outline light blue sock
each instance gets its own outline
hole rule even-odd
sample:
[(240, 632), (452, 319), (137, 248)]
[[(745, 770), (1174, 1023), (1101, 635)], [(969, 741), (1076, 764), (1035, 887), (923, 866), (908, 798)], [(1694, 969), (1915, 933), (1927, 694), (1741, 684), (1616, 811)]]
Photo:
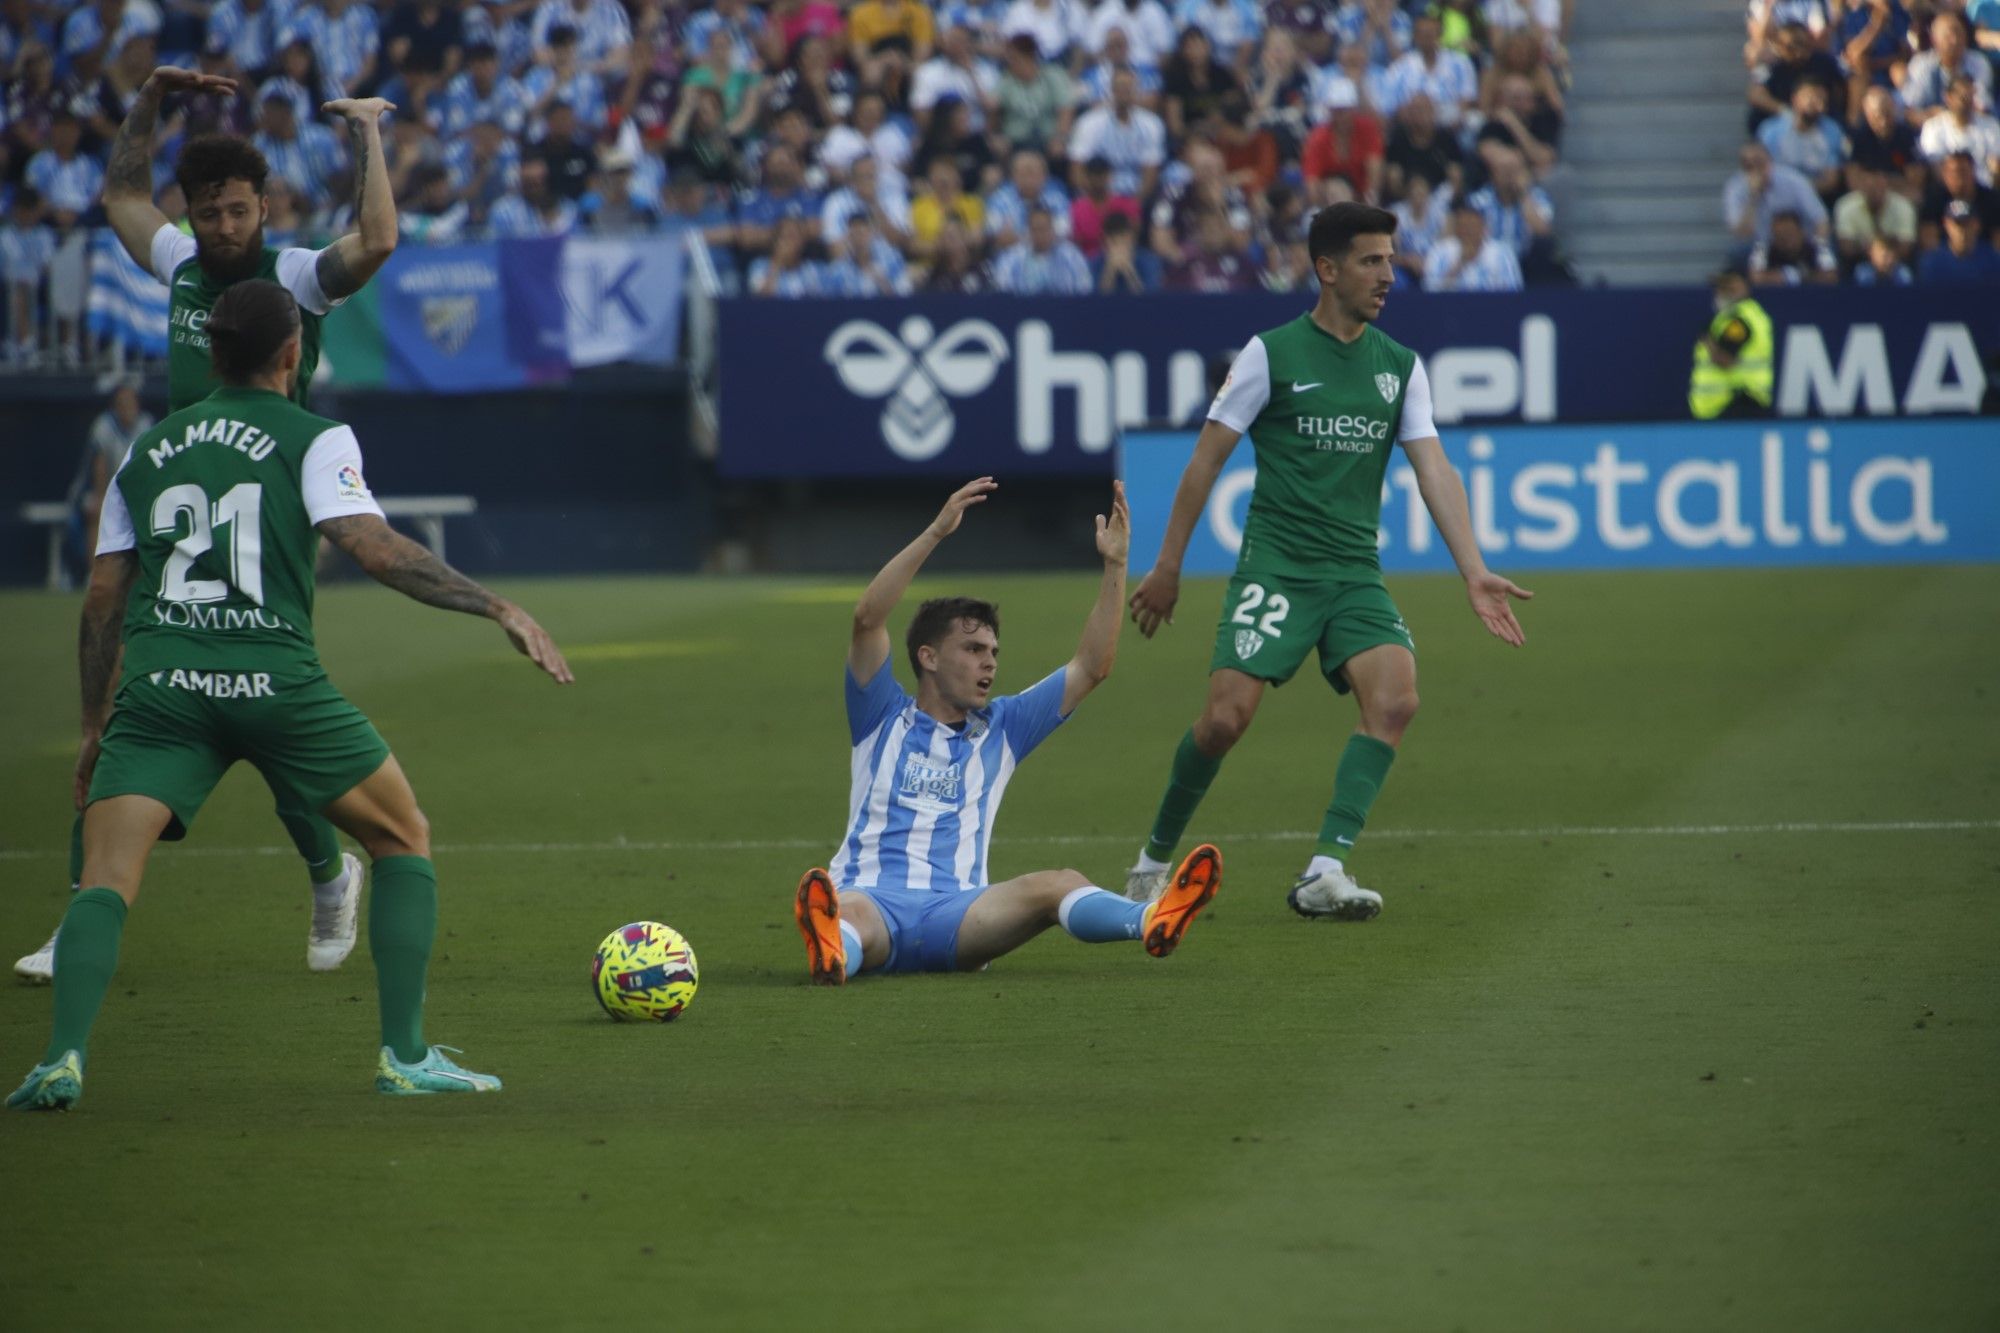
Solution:
[(845, 956), (845, 974), (850, 980), (862, 970), (864, 952), (862, 941), (856, 928), (844, 920), (838, 924), (844, 942)]
[(1093, 943), (1140, 939), (1148, 904), (1133, 902), (1096, 886), (1085, 886), (1075, 890), (1065, 897), (1059, 907), (1059, 922), (1064, 930), (1078, 940)]

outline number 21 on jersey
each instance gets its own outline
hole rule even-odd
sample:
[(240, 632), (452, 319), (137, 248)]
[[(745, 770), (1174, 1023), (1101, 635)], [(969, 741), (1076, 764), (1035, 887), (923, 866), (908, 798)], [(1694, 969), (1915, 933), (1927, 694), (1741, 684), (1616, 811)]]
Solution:
[[(168, 602), (211, 602), (226, 599), (232, 585), (257, 606), (264, 604), (261, 564), (261, 483), (238, 483), (212, 503), (198, 484), (184, 483), (167, 488), (156, 497), (151, 514), (151, 532), (156, 536), (175, 536), (173, 550), (165, 565), (159, 597)], [(215, 529), (227, 527), (227, 579), (189, 577), (195, 563), (214, 547)], [(181, 533), (183, 514), (187, 520), (185, 533)]]

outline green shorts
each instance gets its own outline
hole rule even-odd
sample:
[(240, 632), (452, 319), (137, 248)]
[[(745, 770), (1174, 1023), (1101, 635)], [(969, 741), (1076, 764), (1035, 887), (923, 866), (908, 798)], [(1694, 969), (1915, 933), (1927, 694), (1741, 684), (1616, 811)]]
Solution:
[(1313, 649), (1318, 648), (1321, 672), (1336, 690), (1345, 694), (1350, 688), (1341, 667), (1363, 650), (1390, 643), (1415, 652), (1414, 641), (1384, 586), (1368, 583), (1310, 582), (1239, 568), (1228, 586), (1210, 670), (1229, 668), (1274, 684), (1283, 684), (1297, 672)]
[(175, 816), (162, 838), (182, 839), (200, 808), (228, 768), (240, 759), (259, 769), (282, 810), (316, 813), (371, 775), (389, 756), (390, 748), (366, 717), (340, 694), (321, 669), (284, 672), (241, 672), (188, 669), (161, 670), (127, 678), (118, 690), (89, 792), (90, 802), (120, 795), (145, 795), (166, 804)]

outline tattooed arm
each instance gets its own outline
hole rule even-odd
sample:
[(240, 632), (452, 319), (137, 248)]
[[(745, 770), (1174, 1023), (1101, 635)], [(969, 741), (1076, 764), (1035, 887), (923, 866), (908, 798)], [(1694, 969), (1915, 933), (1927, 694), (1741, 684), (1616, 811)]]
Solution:
[(315, 269), (321, 289), (329, 299), (338, 300), (356, 293), (387, 261), (397, 244), (398, 222), (383, 151), (379, 117), (395, 106), (379, 98), (334, 100), (324, 104), (323, 111), (347, 118), (355, 186), (354, 206), (356, 231), (344, 235), (319, 253)]
[(138, 571), (137, 552), (126, 550), (95, 557), (79, 627), (78, 654), (81, 689), (81, 742), (74, 789), (76, 808), (82, 810), (100, 748), (102, 734), (109, 718), (122, 648), (121, 630), (129, 593)]
[(393, 531), (382, 517), (371, 514), (328, 518), (317, 525), (319, 531), (354, 560), (368, 575), (389, 587), (427, 605), (497, 620), (515, 647), (560, 683), (570, 683), (574, 678), (559, 649), (541, 627), (520, 607), (493, 593), (441, 561), (425, 547)]
[(154, 204), (152, 162), (157, 120), (162, 100), (167, 92), (234, 93), (234, 80), (173, 67), (159, 67), (142, 85), (112, 144), (106, 168), (103, 201), (107, 217), (125, 250), (143, 270), (151, 272), (151, 240), (167, 220)]

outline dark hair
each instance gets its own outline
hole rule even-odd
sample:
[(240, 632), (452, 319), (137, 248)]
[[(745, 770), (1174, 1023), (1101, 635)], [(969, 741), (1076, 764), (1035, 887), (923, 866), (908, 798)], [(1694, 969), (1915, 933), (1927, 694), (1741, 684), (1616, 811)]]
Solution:
[(998, 607), (994, 603), (967, 597), (947, 597), (927, 600), (918, 607), (906, 634), (907, 653), (913, 671), (921, 679), (922, 671), (918, 656), (921, 647), (936, 648), (964, 620), (991, 628), (997, 637), (1000, 627)]
[(1339, 262), (1344, 257), (1357, 237), (1363, 235), (1394, 235), (1397, 225), (1395, 216), (1387, 210), (1352, 201), (1342, 201), (1323, 208), (1314, 214), (1308, 230), (1308, 253), (1314, 264), (1323, 256)]
[(216, 302), (206, 325), (214, 373), (224, 383), (239, 384), (269, 368), (282, 348), (301, 328), (296, 300), (281, 286), (265, 279), (247, 279), (228, 286)]
[(175, 170), (175, 180), (190, 203), (213, 190), (220, 190), (228, 180), (245, 180), (259, 197), (264, 194), (269, 167), (264, 155), (249, 141), (228, 135), (210, 134), (190, 139), (180, 153)]

